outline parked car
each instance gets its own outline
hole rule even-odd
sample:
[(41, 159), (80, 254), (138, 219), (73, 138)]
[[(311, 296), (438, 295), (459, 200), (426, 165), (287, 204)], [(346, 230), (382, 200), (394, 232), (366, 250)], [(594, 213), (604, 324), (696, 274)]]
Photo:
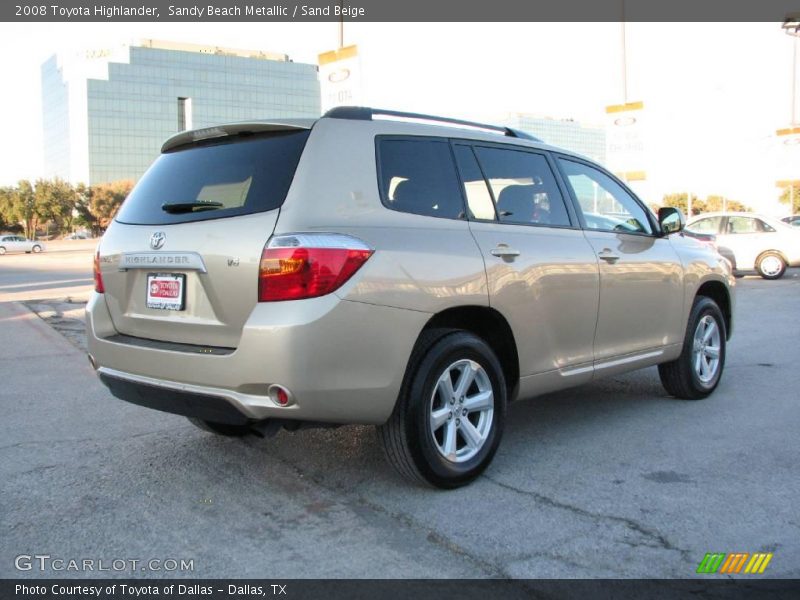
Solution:
[(713, 234), (718, 248), (724, 248), (733, 255), (733, 265), (735, 270), (740, 273), (756, 271), (765, 279), (777, 279), (783, 276), (788, 266), (800, 266), (800, 231), (777, 219), (758, 214), (741, 212), (716, 212), (701, 214), (689, 220), (686, 226), (686, 231), (695, 234)]
[(781, 220), (783, 221), (794, 227), (800, 227), (800, 215), (794, 215), (792, 216), (785, 217)]
[(346, 107), (333, 109), (316, 121), (247, 122), (176, 134), (164, 143), (160, 156), (130, 194), (100, 242), (95, 259), (95, 288), (87, 307), (88, 352), (98, 375), (116, 397), (136, 404), (189, 417), (194, 424), (217, 434), (235, 436), (324, 424), (375, 424), (388, 460), (408, 479), (450, 489), (467, 483), (487, 468), (501, 440), (509, 401), (587, 383), (595, 378), (658, 364), (663, 387), (676, 398), (697, 399), (710, 395), (720, 382), (732, 326), (734, 281), (728, 263), (709, 246), (679, 235), (684, 218), (676, 208), (662, 208), (657, 218), (619, 179), (595, 163), (511, 129), (415, 114)]
[(39, 241), (30, 240), (24, 237), (16, 235), (5, 235), (0, 237), (0, 256), (9, 252), (14, 252), (39, 253), (46, 249), (45, 245)]
[(71, 240), (81, 240), (90, 239), (91, 235), (86, 232), (75, 232), (66, 236), (64, 239)]

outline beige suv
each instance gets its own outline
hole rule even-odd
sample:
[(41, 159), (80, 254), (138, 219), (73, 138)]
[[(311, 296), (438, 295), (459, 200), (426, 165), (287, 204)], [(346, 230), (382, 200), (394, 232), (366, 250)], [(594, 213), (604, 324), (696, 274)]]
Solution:
[(202, 428), (221, 435), (267, 434), (305, 426), (356, 423), (376, 425), (388, 458), (408, 478), (441, 487), (455, 487), (471, 481), (488, 466), (500, 442), (509, 401), (586, 383), (601, 377), (657, 364), (666, 390), (678, 398), (697, 399), (712, 393), (721, 378), (733, 311), (732, 278), (728, 263), (711, 248), (679, 234), (684, 218), (674, 209), (663, 209), (658, 218), (621, 182), (597, 164), (510, 129), (413, 114), (360, 108), (336, 108), (315, 121), (240, 123), (181, 133), (165, 142), (162, 153), (129, 196), (100, 243), (95, 262), (95, 291), (86, 309), (90, 362), (114, 395), (132, 403), (186, 416)]

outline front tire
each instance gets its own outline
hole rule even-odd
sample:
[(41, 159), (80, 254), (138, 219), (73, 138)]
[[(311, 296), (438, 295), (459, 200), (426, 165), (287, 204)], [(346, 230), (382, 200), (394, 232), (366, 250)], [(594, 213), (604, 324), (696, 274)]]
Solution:
[(227, 437), (242, 437), (252, 432), (246, 425), (234, 425), (202, 420), (197, 418), (187, 417), (190, 422), (198, 428), (210, 433)]
[(756, 269), (761, 277), (768, 280), (775, 280), (781, 278), (784, 274), (787, 267), (786, 263), (780, 255), (774, 252), (767, 252), (759, 257), (756, 264)]
[(506, 383), (500, 363), (491, 348), (479, 337), (462, 330), (433, 330), (423, 335), (412, 355), (396, 407), (388, 422), (377, 429), (389, 462), (407, 479), (450, 490), (468, 484), (482, 473), (492, 460), (502, 437), (507, 403)]
[(659, 373), (662, 384), (669, 394), (679, 399), (694, 400), (705, 398), (713, 392), (721, 379), (726, 355), (726, 327), (722, 313), (718, 306), (711, 298), (699, 296), (695, 299), (689, 318), (681, 354), (676, 360), (659, 365)]

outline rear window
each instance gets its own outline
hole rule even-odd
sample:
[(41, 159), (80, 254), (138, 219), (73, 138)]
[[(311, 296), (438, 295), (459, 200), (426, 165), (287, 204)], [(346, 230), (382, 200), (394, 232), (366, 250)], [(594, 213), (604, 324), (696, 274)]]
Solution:
[(273, 133), (249, 137), (240, 136), (216, 142), (167, 152), (159, 157), (141, 179), (121, 207), (116, 220), (126, 224), (163, 225), (235, 216), (267, 211), (278, 208), (283, 204), (310, 131), (304, 130)]

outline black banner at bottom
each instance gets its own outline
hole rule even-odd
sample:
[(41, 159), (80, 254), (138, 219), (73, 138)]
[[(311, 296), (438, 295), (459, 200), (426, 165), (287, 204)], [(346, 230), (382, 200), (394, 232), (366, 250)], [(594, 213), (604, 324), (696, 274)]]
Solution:
[(301, 600), (321, 598), (325, 600), (356, 599), (395, 600), (405, 599), (422, 600), (455, 597), (460, 600), (527, 599), (590, 598), (594, 600), (616, 600), (645, 598), (649, 600), (680, 598), (766, 598), (779, 600), (800, 598), (800, 579), (699, 579), (682, 580), (469, 580), (239, 580), (172, 580), (94, 579), (0, 580), (0, 597), (4, 600), (17, 599), (88, 600), (152, 600), (156, 599), (181, 600), (254, 600), (260, 598)]

